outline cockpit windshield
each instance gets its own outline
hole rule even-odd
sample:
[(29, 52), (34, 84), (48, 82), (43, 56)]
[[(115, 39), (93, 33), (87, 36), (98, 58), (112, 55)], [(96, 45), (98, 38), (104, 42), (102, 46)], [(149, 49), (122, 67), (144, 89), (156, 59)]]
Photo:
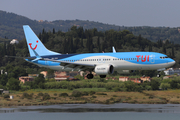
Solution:
[(164, 57), (159, 57), (162, 59), (169, 58), (166, 56), (162, 56)]

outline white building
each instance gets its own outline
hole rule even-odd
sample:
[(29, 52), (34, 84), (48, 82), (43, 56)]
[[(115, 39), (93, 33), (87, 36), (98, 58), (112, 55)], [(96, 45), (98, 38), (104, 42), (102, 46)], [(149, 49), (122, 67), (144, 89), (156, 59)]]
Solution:
[(9, 43), (12, 44), (18, 44), (20, 42), (16, 39), (14, 39)]
[(175, 74), (180, 75), (180, 68), (170, 68), (164, 71), (165, 75), (174, 75)]

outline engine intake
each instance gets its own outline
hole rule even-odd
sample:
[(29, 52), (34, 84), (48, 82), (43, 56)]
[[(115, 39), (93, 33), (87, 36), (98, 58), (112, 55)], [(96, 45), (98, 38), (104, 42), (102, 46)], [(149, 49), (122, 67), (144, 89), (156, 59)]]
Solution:
[(99, 75), (102, 75), (113, 74), (114, 70), (114, 69), (113, 65), (97, 65), (95, 68), (95, 73)]

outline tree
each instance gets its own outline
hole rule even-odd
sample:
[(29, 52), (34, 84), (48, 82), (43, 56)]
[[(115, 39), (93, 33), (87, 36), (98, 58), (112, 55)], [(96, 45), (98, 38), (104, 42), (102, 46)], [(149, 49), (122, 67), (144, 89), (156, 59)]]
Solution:
[(153, 51), (152, 50), (152, 45), (150, 43), (149, 48), (149, 52)]
[(98, 51), (100, 54), (101, 50), (100, 41), (100, 37), (98, 35), (97, 44), (96, 42), (97, 45)]
[(160, 87), (162, 90), (166, 90), (170, 88), (170, 84), (168, 83), (161, 83)]
[(1, 76), (0, 74), (0, 84), (4, 86), (7, 84), (8, 78), (7, 80), (7, 75), (6, 74), (2, 74)]
[(35, 78), (34, 83), (35, 86), (36, 84), (38, 88), (44, 88), (45, 79), (43, 74), (39, 74), (39, 76)]
[(172, 58), (175, 58), (174, 48), (174, 44), (172, 47)]
[(10, 78), (7, 83), (6, 86), (8, 90), (14, 90), (18, 91), (20, 88), (20, 84), (19, 86), (20, 82), (20, 81), (14, 78)]
[(163, 47), (162, 50), (163, 48), (163, 53), (167, 54), (166, 53), (166, 48), (164, 44), (163, 43)]
[(160, 84), (158, 80), (152, 80), (150, 84), (151, 84), (152, 91), (153, 90), (159, 90), (159, 88)]
[(54, 70), (50, 69), (48, 69), (47, 74), (47, 78), (53, 78), (54, 76)]
[(16, 67), (12, 67), (12, 70), (8, 70), (8, 78), (12, 78), (11, 77), (18, 79), (18, 77), (22, 76), (26, 76), (27, 74), (25, 69), (21, 67), (17, 66)]
[(53, 27), (53, 34), (55, 34), (55, 29)]

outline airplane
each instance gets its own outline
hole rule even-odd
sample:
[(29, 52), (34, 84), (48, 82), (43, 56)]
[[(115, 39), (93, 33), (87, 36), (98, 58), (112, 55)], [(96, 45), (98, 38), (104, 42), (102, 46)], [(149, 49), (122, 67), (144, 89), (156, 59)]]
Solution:
[(129, 70), (155, 70), (169, 67), (175, 64), (175, 61), (172, 59), (167, 57), (167, 55), (155, 52), (116, 52), (115, 48), (113, 46), (113, 52), (111, 53), (94, 53), (72, 54), (63, 54), (51, 51), (47, 49), (33, 31), (29, 26), (30, 25), (23, 25), (23, 27), (27, 43), (28, 48), (30, 55), (30, 57), (23, 58), (26, 60), (26, 61), (37, 65), (41, 67), (44, 67), (49, 68), (54, 70), (69, 71), (88, 71), (90, 72), (87, 76), (88, 79), (92, 79), (94, 77), (92, 73), (93, 71), (102, 78), (104, 78), (109, 74), (113, 74), (115, 70), (116, 71)]

